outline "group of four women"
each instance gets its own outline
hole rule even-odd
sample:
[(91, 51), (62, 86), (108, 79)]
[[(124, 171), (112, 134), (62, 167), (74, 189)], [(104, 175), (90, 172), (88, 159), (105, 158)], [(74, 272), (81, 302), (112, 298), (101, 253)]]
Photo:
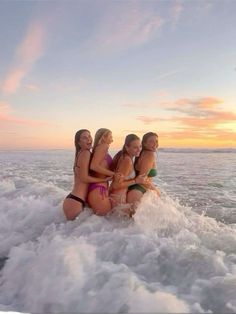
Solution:
[(68, 220), (72, 220), (76, 218), (83, 209), (86, 203), (92, 208), (95, 214), (100, 215), (105, 215), (110, 212), (113, 208), (119, 205), (129, 204), (126, 208), (126, 213), (130, 216), (133, 214), (136, 204), (147, 190), (154, 190), (160, 196), (159, 190), (154, 185), (151, 178), (157, 175), (156, 164), (156, 152), (158, 145), (158, 135), (152, 132), (146, 133), (141, 142), (138, 136), (134, 134), (130, 134), (126, 136), (123, 148), (112, 158), (108, 152), (110, 145), (113, 140), (111, 131), (102, 127), (95, 134), (94, 144), (92, 149), (92, 138), (90, 132), (85, 129), (79, 130), (75, 135), (75, 146), (76, 150), (74, 164), (74, 186), (72, 191), (66, 198), (63, 204), (63, 208), (65, 215)]

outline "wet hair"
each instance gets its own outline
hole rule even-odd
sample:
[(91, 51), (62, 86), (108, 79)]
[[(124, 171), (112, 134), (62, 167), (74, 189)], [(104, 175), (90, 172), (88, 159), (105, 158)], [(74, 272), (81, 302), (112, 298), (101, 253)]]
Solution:
[(121, 156), (124, 156), (129, 153), (127, 151), (126, 149), (126, 146), (130, 146), (131, 142), (132, 142), (136, 140), (140, 140), (140, 139), (137, 135), (133, 134), (130, 134), (125, 137), (125, 142), (123, 146), (122, 150), (121, 150), (114, 156), (111, 167), (111, 170), (115, 171), (117, 167), (119, 160)]
[(158, 139), (158, 135), (156, 133), (152, 132), (147, 132), (149, 133), (144, 134), (142, 140), (142, 150), (145, 150), (145, 146), (144, 146), (147, 141), (149, 138), (149, 137), (154, 136), (156, 136)]
[(109, 133), (110, 133), (112, 132), (108, 129), (104, 128), (99, 128), (101, 129), (98, 129), (95, 135), (94, 139), (94, 143), (92, 152), (94, 153), (95, 149), (99, 143), (99, 142), (103, 136)]
[(135, 157), (134, 166), (135, 170), (136, 168), (136, 166), (139, 158), (142, 154), (143, 151), (148, 150), (145, 148), (145, 144), (150, 137), (155, 136), (158, 138), (158, 134), (153, 132), (149, 132), (145, 134), (144, 134), (142, 138), (142, 149), (139, 156), (137, 157)]
[(75, 152), (75, 158), (76, 158), (78, 154), (81, 149), (81, 148), (79, 144), (80, 138), (83, 132), (89, 132), (90, 134), (90, 131), (86, 129), (82, 129), (78, 131), (77, 131), (75, 135), (74, 142), (76, 151)]

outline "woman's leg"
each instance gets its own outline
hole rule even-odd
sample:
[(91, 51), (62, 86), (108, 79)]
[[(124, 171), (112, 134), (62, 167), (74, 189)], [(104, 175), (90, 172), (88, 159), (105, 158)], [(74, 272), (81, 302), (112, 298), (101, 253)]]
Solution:
[(126, 202), (126, 191), (122, 192), (119, 191), (115, 192), (113, 191), (110, 195), (111, 202), (112, 204), (112, 208), (121, 215), (127, 216), (130, 217), (132, 216), (132, 210), (130, 205), (132, 205)]
[(130, 191), (128, 191), (127, 196), (127, 203), (135, 204), (136, 203), (140, 201), (143, 195), (143, 193), (141, 191), (134, 189)]
[(69, 220), (73, 220), (82, 212), (83, 208), (83, 204), (75, 200), (68, 198), (66, 198), (63, 203), (63, 210), (65, 215), (68, 221)]
[(111, 202), (109, 198), (107, 189), (104, 185), (104, 189), (100, 187), (96, 187), (96, 188), (89, 192), (87, 199), (89, 206), (93, 209), (95, 214), (100, 215), (105, 215), (111, 211)]

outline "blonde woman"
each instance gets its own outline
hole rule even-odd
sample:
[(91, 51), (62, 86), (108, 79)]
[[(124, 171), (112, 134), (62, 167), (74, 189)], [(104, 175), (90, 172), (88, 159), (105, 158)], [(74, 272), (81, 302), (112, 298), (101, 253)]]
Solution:
[(108, 151), (111, 143), (113, 142), (112, 132), (108, 129), (104, 128), (100, 128), (95, 135), (94, 143), (90, 168), (92, 175), (98, 178), (103, 179), (104, 182), (96, 183), (91, 183), (89, 186), (89, 191), (87, 200), (89, 205), (94, 211), (98, 215), (105, 215), (110, 212), (111, 208), (111, 203), (108, 192), (109, 186), (107, 180), (115, 175), (111, 169), (112, 157), (110, 156)]

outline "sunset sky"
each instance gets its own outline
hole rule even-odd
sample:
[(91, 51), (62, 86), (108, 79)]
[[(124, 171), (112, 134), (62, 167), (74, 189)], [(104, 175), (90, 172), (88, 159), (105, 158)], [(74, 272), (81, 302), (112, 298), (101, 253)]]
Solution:
[(77, 0), (61, 1), (7, 1), (1, 0), (0, 8), (0, 149), (73, 149), (73, 135), (78, 129), (85, 128), (90, 129), (93, 136), (97, 128), (104, 127), (112, 129), (114, 139), (113, 148), (120, 148), (127, 133), (135, 133), (141, 137), (145, 132), (154, 131), (159, 134), (160, 147), (236, 147), (236, 1), (104, 1), (100, 0), (82, 1)]

